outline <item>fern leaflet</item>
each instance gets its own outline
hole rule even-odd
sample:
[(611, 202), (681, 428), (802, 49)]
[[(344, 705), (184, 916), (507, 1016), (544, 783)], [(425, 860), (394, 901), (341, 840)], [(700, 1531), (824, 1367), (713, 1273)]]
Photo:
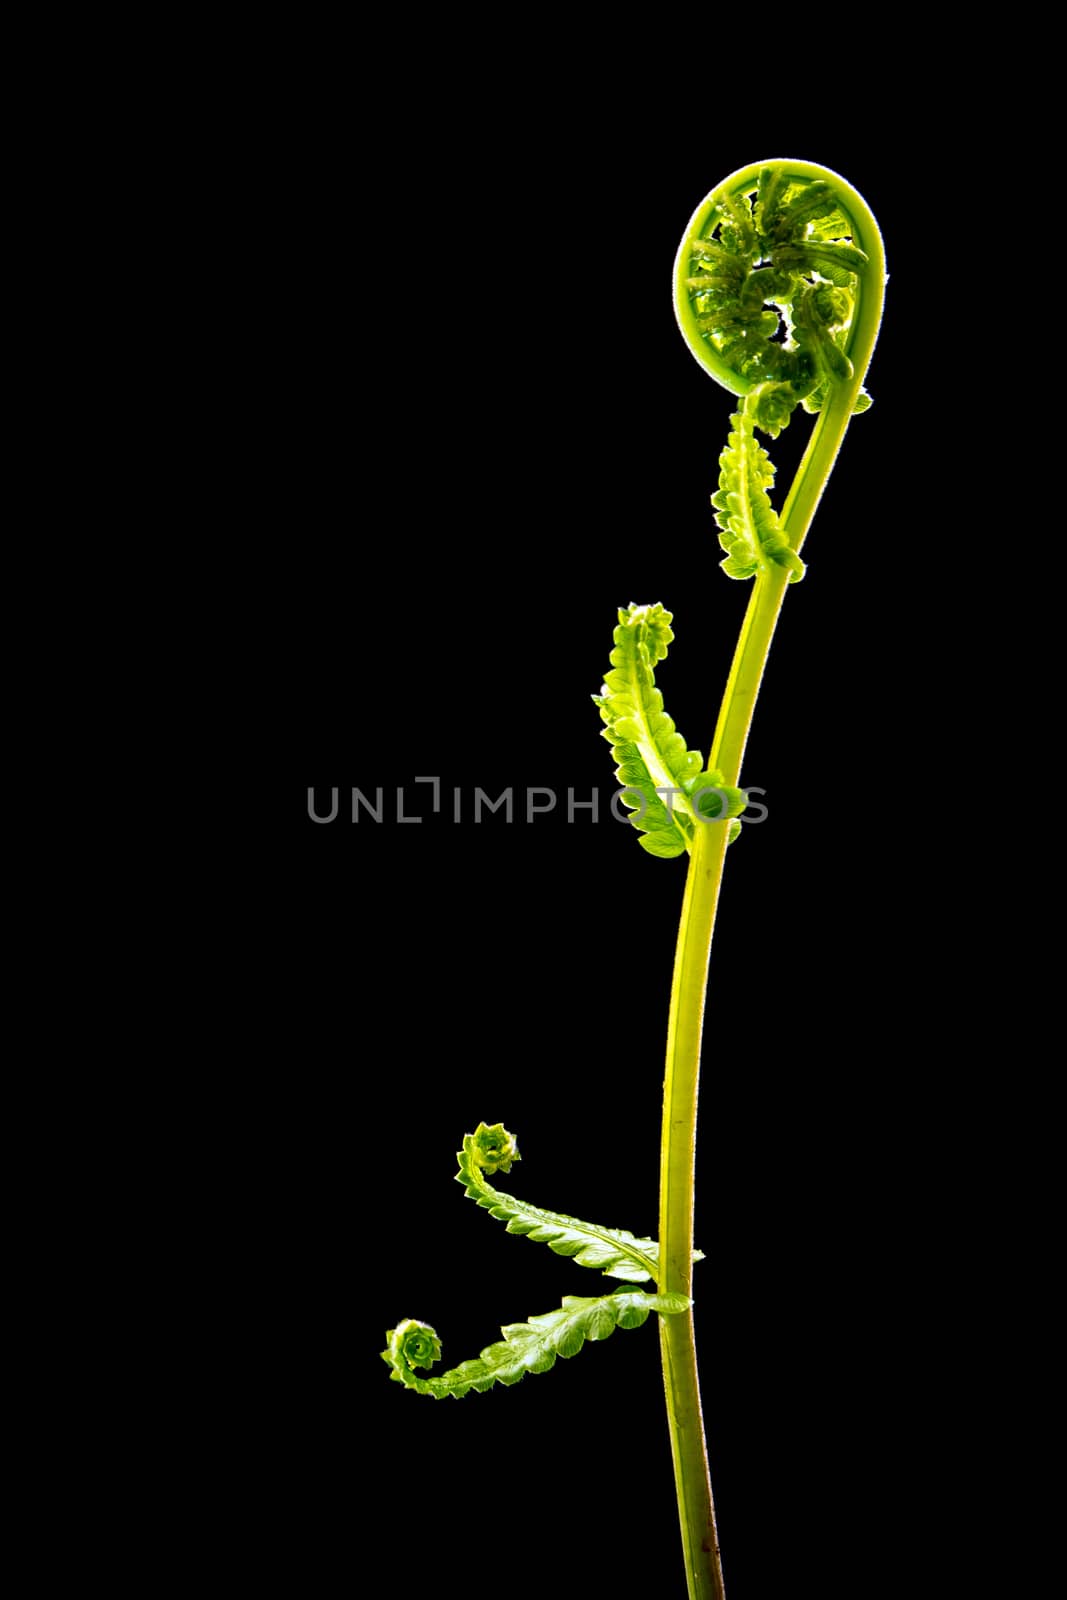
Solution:
[(441, 1356), (441, 1343), (433, 1327), (408, 1318), (387, 1333), (387, 1348), (380, 1354), (391, 1369), (390, 1378), (419, 1393), (439, 1398), (462, 1397), (472, 1390), (483, 1393), (497, 1383), (510, 1387), (528, 1374), (549, 1371), (558, 1357), (568, 1359), (578, 1353), (586, 1341), (605, 1340), (617, 1327), (628, 1329), (643, 1325), (651, 1312), (670, 1315), (686, 1312), (691, 1302), (682, 1294), (648, 1294), (641, 1291), (621, 1289), (600, 1298), (565, 1297), (560, 1310), (530, 1318), (528, 1322), (503, 1326), (504, 1339), (483, 1349), (478, 1358), (466, 1361), (437, 1377), (418, 1378), (414, 1368), (430, 1368)]
[(612, 744), (617, 763), (616, 776), (624, 789), (623, 801), (635, 814), (628, 820), (642, 833), (641, 846), (652, 855), (671, 859), (691, 849), (694, 828), (726, 816), (735, 817), (747, 804), (743, 790), (725, 785), (720, 772), (704, 770), (700, 753), (690, 750), (663, 708), (663, 694), (655, 687), (654, 666), (665, 657), (672, 638), (672, 615), (659, 604), (639, 606), (633, 604), (619, 612), (609, 670), (600, 695), (593, 698), (607, 727), (602, 735)]
[(767, 384), (754, 391), (731, 418), (732, 430), (720, 458), (719, 490), (710, 497), (720, 531), (719, 540), (727, 555), (721, 566), (728, 576), (745, 580), (772, 562), (790, 568), (790, 583), (802, 578), (805, 566), (790, 545), (767, 493), (773, 485), (776, 471), (764, 447), (754, 438), (754, 421), (772, 431), (776, 414), (777, 390), (786, 386)]
[[(556, 1254), (574, 1259), (578, 1265), (598, 1269), (608, 1276), (631, 1282), (659, 1280), (659, 1249), (656, 1240), (636, 1237), (626, 1230), (615, 1230), (536, 1207), (494, 1188), (486, 1181), (485, 1172), (508, 1171), (513, 1161), (521, 1159), (515, 1139), (501, 1124), (489, 1126), (481, 1122), (474, 1134), (464, 1135), (463, 1148), (458, 1154), (459, 1170), (455, 1180), (463, 1184), (466, 1194), (494, 1217), (507, 1223), (507, 1232), (545, 1243)], [(703, 1259), (702, 1252), (694, 1252), (693, 1261)]]

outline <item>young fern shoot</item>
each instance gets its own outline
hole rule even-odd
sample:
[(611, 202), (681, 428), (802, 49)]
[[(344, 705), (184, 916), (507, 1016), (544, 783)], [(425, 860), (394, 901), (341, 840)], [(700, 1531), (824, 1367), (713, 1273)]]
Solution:
[[(863, 199), (834, 172), (808, 163), (778, 160), (741, 168), (709, 194), (690, 220), (675, 263), (675, 312), (695, 358), (737, 399), (712, 501), (728, 577), (754, 581), (707, 760), (688, 746), (665, 711), (654, 673), (672, 639), (672, 615), (659, 604), (631, 605), (619, 612), (608, 676), (596, 700), (641, 846), (654, 857), (689, 857), (671, 991), (661, 1144), (658, 1242), (542, 1210), (495, 1189), (487, 1179), (519, 1159), (515, 1140), (498, 1124), (465, 1136), (458, 1177), (468, 1196), (515, 1232), (629, 1284), (653, 1282), (653, 1291), (624, 1287), (597, 1299), (565, 1298), (561, 1309), (503, 1329), (504, 1340), (440, 1377), (419, 1377), (441, 1354), (434, 1329), (409, 1319), (390, 1331), (384, 1357), (396, 1382), (438, 1398), (515, 1382), (619, 1328), (635, 1327), (657, 1314), (689, 1600), (725, 1600), (700, 1402), (692, 1311), (694, 1180), (697, 1091), (711, 940), (726, 849), (743, 829), (742, 759), (765, 664), (786, 589), (805, 574), (800, 552), (850, 419), (871, 403), (862, 385), (879, 329), (886, 273), (880, 231)], [(776, 439), (799, 405), (817, 420), (780, 513), (771, 503), (775, 471), (757, 433)]]
[[(696, 359), (742, 403), (734, 415), (714, 501), (728, 576), (754, 578), (753, 588), (720, 708), (708, 762), (728, 787), (736, 786), (758, 691), (786, 587), (802, 575), (800, 552), (850, 419), (870, 404), (862, 386), (880, 324), (886, 269), (878, 226), (862, 198), (835, 173), (804, 162), (766, 161), (735, 172), (707, 196), (691, 218), (675, 260), (675, 310), (683, 333)], [(729, 832), (713, 822), (693, 832), (671, 992), (661, 1145), (659, 1240), (665, 1290), (690, 1295), (697, 1090), (710, 946)], [(689, 1600), (723, 1600), (724, 1589), (700, 1404), (692, 1315), (660, 1323), (662, 1358)], [(753, 429), (776, 438), (799, 404), (817, 420), (781, 513), (776, 517), (767, 495), (774, 474)]]

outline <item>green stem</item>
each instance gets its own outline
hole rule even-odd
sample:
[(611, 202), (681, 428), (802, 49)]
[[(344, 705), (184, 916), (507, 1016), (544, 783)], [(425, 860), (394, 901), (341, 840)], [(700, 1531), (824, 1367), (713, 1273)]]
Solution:
[[(661, 1288), (691, 1296), (696, 1122), (700, 1053), (711, 942), (726, 849), (727, 824), (712, 822), (697, 830), (687, 878), (671, 992), (661, 1149), (660, 1219)], [(690, 1600), (725, 1600), (700, 1397), (692, 1313), (660, 1318), (661, 1351), (684, 1554)], [(775, 565), (757, 574), (723, 699), (708, 764), (722, 773), (724, 784), (737, 786), (754, 709), (789, 576), (785, 569)], [(876, 231), (877, 251), (873, 269), (879, 293), (862, 296), (853, 351), (855, 380), (835, 387), (817, 422), (783, 509), (782, 526), (794, 550), (801, 547), (845, 434), (878, 330), (884, 264)]]
[[(695, 1145), (699, 1063), (710, 949), (728, 835), (725, 822), (696, 828), (685, 893), (671, 993), (661, 1150), (660, 1239), (661, 1288), (691, 1296)], [(848, 426), (880, 327), (885, 279), (885, 260), (878, 225), (862, 197), (837, 174), (806, 162), (774, 162), (788, 179), (829, 181), (848, 219), (853, 243), (867, 255), (867, 264), (855, 281), (855, 301), (846, 345), (853, 376), (832, 383), (783, 509), (781, 525), (791, 547), (799, 553)], [(659, 1319), (665, 1387), (690, 1600), (725, 1600), (702, 1420), (692, 1313)], [(758, 572), (728, 680), (708, 762), (728, 786), (737, 786), (755, 704), (789, 575), (784, 568), (769, 563)], [(727, 196), (746, 204), (757, 187), (764, 162), (739, 170), (708, 196), (691, 220), (676, 259), (675, 303), (680, 325), (694, 355), (730, 393), (746, 395), (753, 383), (735, 373), (714, 340), (706, 339), (688, 290), (693, 241), (701, 237), (713, 209)]]
[[(772, 638), (789, 578), (788, 570), (775, 564), (757, 575), (742, 626), (722, 703), (709, 757), (709, 767), (721, 771), (725, 785), (738, 785), (742, 760)], [(724, 824), (710, 824), (723, 833)]]
[[(660, 1287), (691, 1295), (695, 1139), (699, 1060), (708, 962), (727, 834), (723, 825), (710, 824), (696, 833), (685, 891), (671, 996), (661, 1153), (660, 1236)], [(689, 1600), (723, 1600), (724, 1590), (702, 1416), (692, 1314), (659, 1318), (662, 1361)]]
[[(711, 941), (727, 840), (727, 823), (708, 822), (696, 831), (686, 885), (671, 993), (663, 1115), (659, 1233), (662, 1287), (691, 1296), (696, 1118), (700, 1052)], [(684, 1554), (690, 1600), (725, 1600), (701, 1408), (692, 1315), (660, 1318), (661, 1351)], [(709, 765), (717, 765), (728, 785), (735, 785), (758, 690), (789, 572), (777, 566), (758, 576), (733, 663)]]

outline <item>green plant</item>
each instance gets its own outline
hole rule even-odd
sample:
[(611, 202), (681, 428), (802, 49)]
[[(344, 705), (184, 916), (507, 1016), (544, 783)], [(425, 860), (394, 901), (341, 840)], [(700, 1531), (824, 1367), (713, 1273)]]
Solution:
[[(690, 856), (671, 991), (662, 1130), (658, 1243), (540, 1209), (493, 1188), (487, 1180), (519, 1158), (514, 1138), (499, 1123), (465, 1136), (458, 1175), (468, 1196), (515, 1232), (629, 1284), (652, 1282), (653, 1291), (626, 1287), (597, 1299), (565, 1299), (561, 1310), (504, 1328), (504, 1340), (440, 1377), (423, 1376), (440, 1356), (440, 1341), (428, 1325), (408, 1320), (389, 1332), (384, 1357), (398, 1383), (438, 1398), (513, 1383), (619, 1328), (635, 1327), (657, 1313), (687, 1581), (691, 1600), (722, 1600), (724, 1591), (701, 1412), (692, 1316), (694, 1169), (698, 1073), (712, 932), (726, 851), (742, 830), (746, 796), (738, 781), (753, 710), (786, 588), (804, 575), (800, 551), (851, 417), (870, 403), (862, 385), (880, 324), (885, 271), (880, 232), (865, 202), (836, 173), (805, 163), (774, 160), (737, 171), (709, 195), (691, 218), (675, 263), (675, 304), (680, 326), (697, 360), (741, 402), (733, 416), (713, 503), (728, 576), (754, 581), (707, 761), (688, 747), (665, 712), (654, 674), (672, 639), (671, 614), (660, 605), (632, 605), (619, 612), (609, 673), (597, 702), (641, 846), (656, 857)], [(799, 405), (817, 420), (780, 515), (770, 502), (775, 471), (755, 431), (776, 439)]]

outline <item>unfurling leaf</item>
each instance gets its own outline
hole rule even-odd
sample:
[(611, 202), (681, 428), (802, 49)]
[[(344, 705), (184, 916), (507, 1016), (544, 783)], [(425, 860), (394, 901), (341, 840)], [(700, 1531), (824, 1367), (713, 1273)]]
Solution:
[[(638, 1238), (628, 1231), (612, 1229), (539, 1208), (487, 1184), (482, 1173), (497, 1170), (485, 1159), (495, 1160), (498, 1149), (510, 1149), (513, 1159), (518, 1159), (516, 1140), (499, 1124), (489, 1128), (482, 1122), (474, 1133), (464, 1137), (462, 1150), (457, 1154), (459, 1169), (455, 1179), (463, 1185), (467, 1195), (496, 1219), (506, 1222), (508, 1232), (546, 1243), (554, 1253), (574, 1259), (580, 1265), (598, 1269), (605, 1275), (634, 1283), (659, 1279), (659, 1245), (654, 1239)], [(694, 1261), (703, 1259), (701, 1252), (694, 1252)]]
[(440, 1342), (430, 1325), (407, 1319), (387, 1333), (387, 1347), (381, 1358), (390, 1366), (392, 1379), (419, 1393), (439, 1398), (462, 1397), (472, 1390), (483, 1393), (495, 1383), (512, 1386), (528, 1374), (549, 1371), (558, 1357), (569, 1359), (581, 1350), (586, 1340), (598, 1341), (609, 1337), (616, 1327), (628, 1329), (643, 1325), (651, 1312), (673, 1316), (687, 1311), (691, 1301), (682, 1294), (649, 1294), (641, 1291), (621, 1289), (600, 1298), (565, 1297), (560, 1310), (530, 1318), (529, 1322), (502, 1327), (504, 1339), (483, 1349), (478, 1358), (466, 1361), (437, 1377), (419, 1378), (414, 1368), (428, 1368), (440, 1355)]

